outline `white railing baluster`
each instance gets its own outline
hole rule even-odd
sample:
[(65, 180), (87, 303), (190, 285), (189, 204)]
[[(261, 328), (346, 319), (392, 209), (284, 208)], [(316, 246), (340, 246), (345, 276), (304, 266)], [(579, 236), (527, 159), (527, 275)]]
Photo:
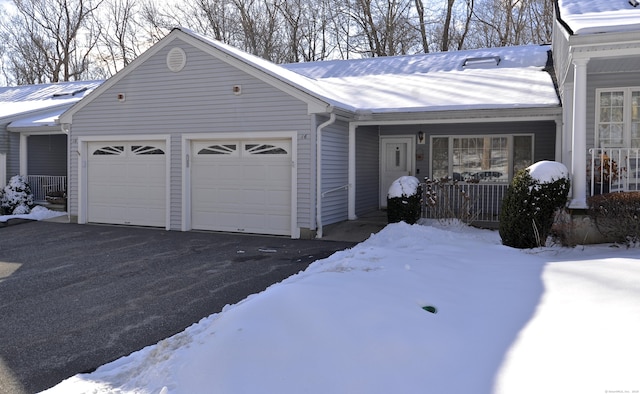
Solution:
[(65, 176), (32, 175), (28, 175), (27, 180), (34, 196), (34, 202), (39, 203), (46, 202), (46, 197), (49, 192), (66, 192), (67, 186), (67, 177)]

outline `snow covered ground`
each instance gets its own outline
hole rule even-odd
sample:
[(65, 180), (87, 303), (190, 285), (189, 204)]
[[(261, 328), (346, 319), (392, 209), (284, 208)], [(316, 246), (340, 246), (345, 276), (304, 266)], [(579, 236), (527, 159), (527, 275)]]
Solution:
[(8, 220), (17, 218), (35, 220), (43, 220), (66, 215), (68, 214), (65, 212), (53, 211), (41, 206), (35, 206), (29, 214), (13, 215), (0, 215), (0, 222), (7, 222)]
[(564, 248), (557, 246), (528, 250), (518, 250), (502, 246), (497, 232), (434, 222), (425, 222), (411, 226), (404, 223), (391, 224), (359, 245), (312, 264), (307, 270), (206, 318), (181, 333), (104, 366), (90, 374), (76, 375), (45, 392), (50, 393), (368, 393), (574, 393), (639, 392), (640, 322), (640, 251), (603, 245)]

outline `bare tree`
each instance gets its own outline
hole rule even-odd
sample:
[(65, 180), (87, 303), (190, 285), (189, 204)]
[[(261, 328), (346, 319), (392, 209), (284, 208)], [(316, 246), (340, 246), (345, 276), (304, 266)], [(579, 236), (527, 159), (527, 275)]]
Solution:
[(443, 26), (442, 40), (442, 44), (441, 51), (449, 51), (449, 38), (451, 22), (452, 19), (453, 7), (455, 0), (447, 0), (445, 18)]
[(44, 77), (52, 82), (75, 80), (83, 77), (89, 69), (88, 55), (96, 43), (96, 37), (90, 29), (83, 30), (90, 15), (98, 6), (101, 0), (12, 0), (18, 12), (18, 17), (21, 21), (20, 26), (29, 34), (26, 38), (32, 49), (38, 51), (38, 55), (44, 60), (46, 73)]
[(34, 33), (37, 28), (33, 26), (34, 22), (30, 20), (29, 24), (17, 16), (13, 16), (6, 19), (0, 20), (0, 40), (3, 44), (4, 52), (4, 57), (3, 73), (8, 83), (17, 85), (28, 84), (35, 84), (47, 82), (48, 59), (42, 49), (48, 50), (43, 38)]
[(548, 0), (476, 0), (477, 4), (473, 12), (474, 18), (477, 22), (476, 31), (481, 39), (477, 46), (500, 46), (519, 45), (533, 43), (539, 43), (542, 38), (545, 42), (551, 36), (552, 12), (552, 6)]
[(426, 24), (425, 15), (426, 17), (424, 4), (422, 0), (415, 0), (416, 11), (418, 18), (418, 23), (420, 34), (422, 50), (425, 53), (429, 53), (429, 42), (427, 34)]
[(101, 12), (94, 15), (92, 26), (98, 31), (98, 43), (94, 60), (100, 62), (101, 67), (106, 76), (111, 76), (134, 60), (149, 44), (138, 32), (141, 24), (139, 11), (140, 7), (136, 0), (105, 0), (101, 8)]
[(412, 2), (407, 0), (349, 0), (348, 7), (350, 16), (356, 28), (355, 37), (359, 38), (357, 50), (362, 54), (368, 56), (390, 56), (410, 53), (419, 41), (415, 28), (412, 24)]

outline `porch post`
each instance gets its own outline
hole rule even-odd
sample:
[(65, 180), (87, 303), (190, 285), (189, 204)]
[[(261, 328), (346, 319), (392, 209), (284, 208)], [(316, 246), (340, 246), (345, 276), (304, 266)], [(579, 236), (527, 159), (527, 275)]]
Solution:
[(572, 130), (572, 157), (571, 161), (572, 185), (572, 197), (568, 207), (578, 209), (586, 209), (587, 183), (586, 174), (587, 160), (586, 133), (587, 73), (587, 66), (589, 59), (573, 59), (574, 73), (573, 107)]
[(348, 185), (349, 183), (348, 192), (348, 219), (353, 220), (357, 219), (356, 212), (356, 172), (356, 131), (357, 125), (353, 123), (349, 123), (349, 137), (348, 160)]
[(20, 133), (19, 157), (19, 174), (23, 176), (28, 176), (28, 160), (27, 156), (28, 152), (28, 134)]

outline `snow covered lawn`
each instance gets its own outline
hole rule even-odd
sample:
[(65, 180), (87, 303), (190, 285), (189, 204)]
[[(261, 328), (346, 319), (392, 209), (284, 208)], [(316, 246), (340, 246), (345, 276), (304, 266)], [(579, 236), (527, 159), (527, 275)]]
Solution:
[[(424, 225), (391, 224), (362, 244), (312, 264), (307, 270), (206, 318), (181, 333), (99, 368), (95, 373), (73, 376), (46, 393), (376, 393), (575, 393), (638, 392), (640, 385), (640, 251), (603, 245), (570, 248), (552, 247), (522, 251), (502, 246), (497, 232), (431, 223)], [(437, 314), (422, 308), (435, 306)]]

